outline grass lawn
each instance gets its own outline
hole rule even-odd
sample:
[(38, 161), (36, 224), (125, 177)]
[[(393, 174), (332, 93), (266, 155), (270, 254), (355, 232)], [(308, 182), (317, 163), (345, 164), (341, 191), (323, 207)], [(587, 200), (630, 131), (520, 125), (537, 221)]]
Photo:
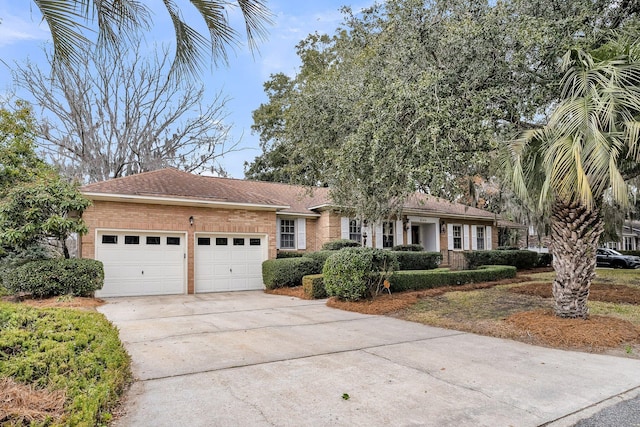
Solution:
[(22, 304), (0, 302), (0, 397), (0, 424), (11, 426), (83, 426), (106, 425), (112, 418), (110, 412), (130, 380), (129, 357), (119, 340), (117, 331), (100, 313), (67, 308), (37, 308)]
[(466, 285), (379, 296), (373, 300), (348, 303), (330, 299), (328, 305), (338, 308), (370, 314), (383, 314), (434, 326), (517, 340), (533, 344), (566, 349), (613, 354), (626, 357), (640, 358), (640, 270), (624, 270), (598, 269), (596, 278), (592, 285), (588, 306), (591, 314), (589, 320), (561, 319), (554, 316), (551, 289), (554, 272), (530, 273), (520, 273), (515, 280), (503, 280), (498, 282)]

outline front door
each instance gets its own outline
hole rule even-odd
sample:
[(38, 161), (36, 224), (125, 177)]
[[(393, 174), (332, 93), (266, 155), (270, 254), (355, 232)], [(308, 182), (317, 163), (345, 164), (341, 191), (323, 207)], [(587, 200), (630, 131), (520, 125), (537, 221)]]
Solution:
[(411, 228), (411, 242), (414, 244), (422, 244), (420, 237), (420, 226), (412, 225)]

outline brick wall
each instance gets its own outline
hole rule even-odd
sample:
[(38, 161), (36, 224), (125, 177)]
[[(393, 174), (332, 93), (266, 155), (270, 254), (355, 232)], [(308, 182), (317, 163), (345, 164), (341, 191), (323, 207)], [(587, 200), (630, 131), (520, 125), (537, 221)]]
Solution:
[[(268, 236), (268, 255), (270, 259), (276, 257), (276, 214), (272, 211), (252, 211), (244, 209), (225, 209), (202, 207), (175, 206), (118, 202), (94, 201), (93, 205), (88, 208), (83, 214), (83, 218), (89, 229), (88, 233), (82, 237), (81, 246), (81, 257), (86, 258), (94, 258), (96, 229), (115, 229), (122, 230), (126, 229), (143, 231), (150, 230), (187, 233), (187, 275), (188, 293), (194, 293), (194, 233), (203, 232), (239, 233), (262, 234)], [(193, 227), (189, 223), (189, 219), (192, 215), (194, 219)]]
[[(493, 224), (493, 221), (485, 221), (475, 220), (471, 221), (467, 220), (449, 219), (445, 219), (447, 224), (474, 225), (492, 226), (491, 235), (491, 248), (494, 249), (498, 246), (499, 238), (499, 228)], [(443, 256), (442, 265), (456, 265), (459, 263), (459, 259), (454, 252), (462, 252), (460, 251), (450, 251), (448, 247), (448, 227), (446, 226), (445, 232), (440, 232), (440, 249)], [(468, 237), (471, 239), (471, 229)], [(471, 242), (469, 242), (469, 247), (471, 250)]]

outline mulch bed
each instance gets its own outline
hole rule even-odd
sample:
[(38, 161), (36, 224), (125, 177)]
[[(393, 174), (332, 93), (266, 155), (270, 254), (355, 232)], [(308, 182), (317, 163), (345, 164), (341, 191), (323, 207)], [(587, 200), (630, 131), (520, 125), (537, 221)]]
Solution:
[(614, 348), (624, 344), (640, 343), (640, 328), (628, 321), (616, 318), (604, 316), (590, 316), (588, 320), (576, 319), (565, 319), (556, 317), (552, 311), (546, 310), (531, 311), (517, 313), (507, 317), (506, 322), (530, 338), (534, 343), (559, 348), (587, 348), (595, 350), (607, 348)]
[(99, 298), (83, 297), (68, 297), (36, 298), (23, 295), (18, 297), (13, 296), (7, 297), (3, 297), (1, 301), (14, 302), (19, 302), (23, 304), (38, 308), (72, 308), (90, 311), (93, 311), (97, 307), (105, 304), (105, 301)]
[[(596, 301), (616, 303), (622, 303), (640, 305), (640, 288), (638, 288), (622, 285), (613, 285), (593, 283), (590, 287), (589, 300)], [(533, 296), (537, 296), (545, 298), (552, 298), (552, 286), (550, 282), (536, 282), (529, 284), (508, 289), (511, 292)]]
[(64, 391), (57, 391), (37, 390), (30, 386), (19, 383), (10, 378), (0, 379), (0, 424), (5, 425), (5, 423), (13, 425), (29, 425), (33, 422), (42, 423), (48, 419), (56, 421), (62, 417), (66, 397)]

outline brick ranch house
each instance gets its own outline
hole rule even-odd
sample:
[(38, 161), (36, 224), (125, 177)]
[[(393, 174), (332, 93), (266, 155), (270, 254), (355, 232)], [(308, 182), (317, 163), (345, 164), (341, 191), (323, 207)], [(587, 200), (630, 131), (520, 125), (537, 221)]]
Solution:
[(105, 269), (105, 284), (97, 297), (196, 293), (240, 290), (263, 289), (261, 265), (264, 260), (275, 258), (278, 251), (317, 251), (326, 242), (340, 238), (357, 240), (370, 247), (389, 248), (395, 245), (417, 243), (429, 251), (441, 251), (446, 265), (450, 254), (464, 250), (491, 249), (498, 240), (497, 219), (493, 213), (427, 196), (417, 194), (407, 201), (400, 218), (376, 224), (370, 224), (344, 215), (332, 205), (326, 188), (310, 190), (304, 187), (285, 184), (200, 176), (172, 169), (164, 169), (82, 186), (80, 191), (94, 203), (82, 215), (90, 231), (80, 239), (80, 256), (103, 261)]

